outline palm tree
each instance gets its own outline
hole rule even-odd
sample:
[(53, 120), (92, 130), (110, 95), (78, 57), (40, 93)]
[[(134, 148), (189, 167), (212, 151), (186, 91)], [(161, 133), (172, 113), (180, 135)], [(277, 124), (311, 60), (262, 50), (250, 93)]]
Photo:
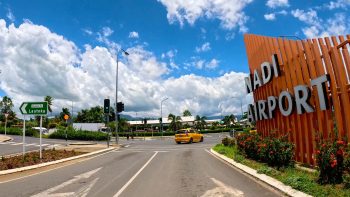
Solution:
[(195, 119), (196, 124), (196, 128), (199, 129), (204, 129), (204, 128), (206, 125), (207, 124), (205, 120), (208, 118), (206, 116), (202, 116), (202, 117), (198, 115), (197, 115)]
[(235, 121), (235, 117), (232, 113), (231, 115), (227, 116), (226, 115), (223, 119), (224, 124), (227, 126), (228, 126), (234, 123)]
[(192, 116), (192, 115), (190, 111), (186, 109), (183, 113), (184, 118), (185, 117), (188, 116)]
[(48, 104), (48, 111), (52, 113), (52, 108), (51, 107), (53, 103), (53, 99), (54, 100), (51, 96), (45, 96), (44, 98), (44, 102), (45, 100)]
[(175, 131), (181, 128), (181, 117), (179, 116), (175, 116), (175, 115), (170, 113), (168, 116), (168, 120), (170, 120), (171, 121), (169, 127), (170, 128), (174, 131)]

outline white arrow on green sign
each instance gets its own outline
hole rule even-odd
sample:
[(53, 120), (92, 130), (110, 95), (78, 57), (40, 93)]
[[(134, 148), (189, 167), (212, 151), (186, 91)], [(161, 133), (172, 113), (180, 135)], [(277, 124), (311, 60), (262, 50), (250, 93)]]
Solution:
[(20, 105), (20, 110), (22, 114), (27, 115), (47, 115), (48, 109), (48, 103), (46, 102), (23, 102), (21, 106)]

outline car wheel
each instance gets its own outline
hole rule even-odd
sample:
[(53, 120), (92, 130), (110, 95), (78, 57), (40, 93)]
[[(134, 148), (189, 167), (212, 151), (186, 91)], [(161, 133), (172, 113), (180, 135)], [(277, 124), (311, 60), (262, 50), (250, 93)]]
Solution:
[(191, 137), (189, 143), (191, 144), (193, 141), (193, 139)]
[(182, 142), (177, 142), (175, 143), (180, 144)]
[(200, 142), (203, 142), (204, 138), (203, 140), (203, 137), (201, 137)]

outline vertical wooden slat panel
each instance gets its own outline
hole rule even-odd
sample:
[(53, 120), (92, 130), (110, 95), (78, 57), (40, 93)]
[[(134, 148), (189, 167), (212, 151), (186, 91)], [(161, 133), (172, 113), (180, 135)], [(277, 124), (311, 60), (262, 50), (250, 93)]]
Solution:
[[(346, 73), (350, 74), (349, 69), (350, 63), (349, 48), (348, 43), (339, 49), (337, 37), (342, 44), (345, 40), (343, 36), (321, 39), (316, 39), (301, 41), (294, 41), (290, 40), (252, 35), (245, 35), (244, 39), (246, 46), (247, 55), (251, 74), (257, 69), (261, 73), (260, 66), (262, 62), (267, 61), (271, 62), (271, 56), (277, 53), (280, 63), (281, 75), (277, 78), (273, 78), (271, 82), (266, 84), (254, 91), (254, 101), (263, 100), (267, 100), (267, 96), (274, 96), (278, 97), (281, 91), (288, 91), (294, 95), (294, 87), (298, 85), (308, 85), (312, 90), (312, 96), (308, 102), (316, 109), (313, 113), (298, 115), (295, 110), (292, 115), (285, 118), (277, 108), (274, 119), (268, 120), (257, 121), (257, 128), (265, 137), (272, 130), (277, 130), (279, 135), (283, 134), (287, 131), (290, 135), (289, 140), (296, 144), (296, 160), (302, 162), (314, 164), (313, 156), (315, 145), (315, 138), (314, 134), (316, 130), (326, 135), (333, 130), (333, 118), (336, 122), (341, 135), (350, 138), (350, 87), (348, 78)], [(331, 107), (327, 110), (321, 110), (317, 92), (315, 87), (311, 87), (310, 80), (321, 76), (326, 73), (330, 75), (330, 81), (327, 85), (327, 97), (332, 98)], [(350, 34), (345, 37), (350, 40)]]

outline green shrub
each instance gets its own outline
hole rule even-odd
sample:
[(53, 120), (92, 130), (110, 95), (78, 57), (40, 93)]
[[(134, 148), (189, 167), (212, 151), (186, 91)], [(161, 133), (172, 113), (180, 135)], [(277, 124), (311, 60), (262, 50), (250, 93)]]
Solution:
[(235, 144), (235, 143), (234, 139), (233, 139), (226, 137), (222, 139), (222, 144), (225, 146), (234, 146)]
[[(96, 141), (100, 141), (107, 140), (107, 134), (102, 132), (95, 132), (91, 131), (77, 130), (70, 128), (68, 129), (67, 130), (67, 139), (70, 140), (77, 140)], [(64, 128), (59, 128), (57, 131), (49, 135), (49, 138), (60, 139), (66, 139), (66, 132)]]
[(270, 136), (263, 138), (257, 134), (253, 133), (245, 132), (237, 136), (237, 140), (238, 150), (249, 158), (259, 161), (265, 162), (270, 166), (275, 166), (278, 168), (291, 165), (293, 163), (294, 151), (294, 144), (293, 144), (287, 140), (287, 136), (280, 137), (274, 136)]

